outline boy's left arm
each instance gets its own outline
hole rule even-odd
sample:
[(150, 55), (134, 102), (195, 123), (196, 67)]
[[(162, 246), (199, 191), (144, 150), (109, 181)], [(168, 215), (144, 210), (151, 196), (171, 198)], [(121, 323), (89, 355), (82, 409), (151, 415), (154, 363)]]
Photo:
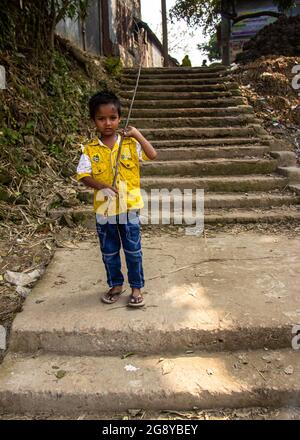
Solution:
[(132, 137), (136, 139), (136, 140), (141, 146), (144, 152), (148, 159), (153, 160), (157, 157), (157, 153), (155, 149), (147, 139), (141, 134), (139, 130), (134, 127), (130, 126), (128, 126), (126, 132), (124, 132), (125, 136), (128, 137)]

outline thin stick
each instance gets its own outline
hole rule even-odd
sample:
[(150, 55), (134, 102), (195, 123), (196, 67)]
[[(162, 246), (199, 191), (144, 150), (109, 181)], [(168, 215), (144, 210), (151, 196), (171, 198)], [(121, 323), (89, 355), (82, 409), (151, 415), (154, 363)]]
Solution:
[[(112, 186), (115, 187), (116, 185), (117, 178), (119, 171), (119, 166), (121, 154), (122, 146), (125, 136), (126, 131), (128, 127), (134, 103), (136, 96), (140, 78), (142, 66), (144, 55), (142, 48), (142, 44), (141, 42), (140, 51), (140, 63), (139, 67), (138, 74), (134, 91), (130, 106), (125, 125), (124, 129), (123, 129), (117, 155), (115, 173)], [(108, 216), (109, 206), (110, 208), (111, 198), (110, 200), (109, 198), (107, 207), (105, 211), (104, 216)], [(138, 38), (143, 36), (142, 35), (141, 30)], [(142, 41), (141, 38), (139, 42)]]

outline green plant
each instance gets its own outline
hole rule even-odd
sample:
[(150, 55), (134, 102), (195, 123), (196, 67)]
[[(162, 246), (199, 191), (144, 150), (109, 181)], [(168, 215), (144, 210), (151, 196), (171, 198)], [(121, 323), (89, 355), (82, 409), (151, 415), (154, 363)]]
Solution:
[(27, 166), (18, 166), (20, 167), (16, 167), (17, 172), (22, 175), (29, 177), (30, 177), (35, 174), (36, 170), (31, 167)]
[(117, 77), (121, 75), (122, 71), (122, 63), (120, 58), (116, 57), (107, 57), (104, 63), (104, 66), (107, 72), (108, 73), (113, 76)]
[(51, 155), (58, 159), (61, 158), (62, 158), (66, 155), (65, 154), (63, 150), (60, 145), (55, 144), (51, 144), (48, 146), (48, 150), (50, 154)]

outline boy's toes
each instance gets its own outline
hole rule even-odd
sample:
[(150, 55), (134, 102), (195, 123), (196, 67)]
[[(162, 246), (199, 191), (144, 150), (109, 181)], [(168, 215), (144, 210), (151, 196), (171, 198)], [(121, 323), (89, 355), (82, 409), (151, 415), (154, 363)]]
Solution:
[(142, 295), (138, 295), (138, 296), (131, 295), (128, 305), (128, 306), (135, 307), (141, 307), (145, 305), (144, 299)]

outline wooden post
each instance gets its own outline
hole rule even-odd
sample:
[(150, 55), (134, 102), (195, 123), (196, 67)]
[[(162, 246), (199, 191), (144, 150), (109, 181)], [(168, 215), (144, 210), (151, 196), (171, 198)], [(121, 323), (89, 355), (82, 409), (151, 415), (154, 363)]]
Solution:
[(168, 67), (169, 65), (168, 42), (168, 34), (167, 19), (167, 15), (166, 0), (161, 0), (162, 16), (162, 20), (163, 40), (163, 49), (164, 63), (164, 67)]

